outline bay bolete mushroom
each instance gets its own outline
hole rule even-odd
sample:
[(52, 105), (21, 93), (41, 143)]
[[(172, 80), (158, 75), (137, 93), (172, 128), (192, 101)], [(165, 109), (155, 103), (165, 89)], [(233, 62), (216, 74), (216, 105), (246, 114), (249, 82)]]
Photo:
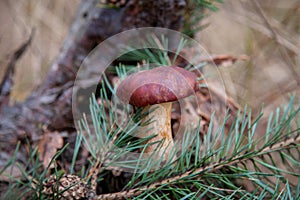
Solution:
[[(193, 73), (177, 66), (167, 66), (165, 67), (160, 67), (135, 73), (125, 78), (119, 85), (117, 89), (117, 95), (121, 100), (130, 104), (136, 107), (143, 107), (143, 112), (150, 113), (142, 119), (142, 123), (150, 121), (152, 122), (144, 126), (143, 133), (138, 133), (146, 136), (157, 135), (149, 141), (149, 143), (164, 140), (158, 156), (163, 156), (164, 161), (166, 159), (171, 149), (174, 145), (171, 128), (171, 120), (172, 102), (189, 96), (195, 93), (199, 88), (197, 80), (197, 76)], [(155, 143), (154, 145), (149, 145), (145, 150), (146, 154), (155, 151), (158, 147)]]

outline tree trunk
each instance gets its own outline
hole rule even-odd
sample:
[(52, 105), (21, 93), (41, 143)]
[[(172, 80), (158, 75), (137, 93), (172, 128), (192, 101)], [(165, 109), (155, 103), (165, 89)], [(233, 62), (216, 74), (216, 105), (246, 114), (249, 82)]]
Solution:
[(121, 3), (120, 8), (111, 8), (100, 6), (99, 0), (83, 0), (80, 5), (72, 25), (59, 54), (51, 66), (51, 68), (44, 82), (34, 91), (30, 95), (24, 102), (12, 105), (8, 105), (10, 91), (13, 85), (12, 78), (14, 71), (14, 64), (17, 60), (17, 56), (9, 65), (0, 87), (0, 150), (10, 154), (13, 150), (19, 140), (24, 141), (25, 136), (31, 141), (37, 141), (43, 132), (43, 126), (52, 131), (61, 131), (74, 132), (74, 126), (71, 105), (72, 89), (77, 71), (82, 62), (95, 46), (107, 38), (122, 31), (139, 27), (163, 27), (176, 30), (179, 30), (182, 24), (182, 17), (185, 6), (185, 0), (121, 0), (117, 2)]

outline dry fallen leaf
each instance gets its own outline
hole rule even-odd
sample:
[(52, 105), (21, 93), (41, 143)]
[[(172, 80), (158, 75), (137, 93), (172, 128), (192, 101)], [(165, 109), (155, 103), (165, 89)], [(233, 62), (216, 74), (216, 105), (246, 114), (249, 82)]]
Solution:
[[(44, 162), (43, 163), (44, 168), (46, 168), (49, 164), (54, 155), (57, 153), (57, 150), (63, 147), (63, 139), (61, 135), (57, 132), (56, 131), (54, 132), (46, 132), (40, 140), (38, 145), (38, 149), (40, 154), (40, 160)], [(53, 168), (53, 162), (50, 167), (51, 168)]]

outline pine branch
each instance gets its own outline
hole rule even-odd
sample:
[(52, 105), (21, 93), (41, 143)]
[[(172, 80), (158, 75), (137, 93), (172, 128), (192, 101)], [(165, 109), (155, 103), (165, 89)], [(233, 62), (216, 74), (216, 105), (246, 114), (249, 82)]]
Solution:
[(260, 151), (260, 153), (253, 155), (255, 156), (247, 157), (247, 153), (237, 156), (231, 159), (225, 160), (220, 160), (219, 162), (208, 165), (204, 167), (201, 167), (195, 170), (190, 170), (182, 174), (172, 177), (164, 179), (166, 180), (156, 182), (150, 185), (132, 189), (130, 190), (114, 193), (109, 194), (105, 194), (97, 196), (97, 199), (116, 199), (131, 198), (140, 194), (145, 191), (148, 191), (157, 188), (161, 186), (170, 186), (173, 182), (177, 183), (184, 179), (188, 178), (201, 176), (201, 174), (208, 172), (212, 172), (220, 169), (227, 166), (233, 166), (242, 162), (245, 162), (256, 157), (258, 157), (264, 154), (267, 154), (271, 152), (280, 151), (284, 148), (288, 149), (289, 148), (294, 148), (300, 145), (296, 143), (300, 143), (300, 133), (295, 137), (286, 139), (285, 141), (278, 142), (270, 147), (266, 147)]

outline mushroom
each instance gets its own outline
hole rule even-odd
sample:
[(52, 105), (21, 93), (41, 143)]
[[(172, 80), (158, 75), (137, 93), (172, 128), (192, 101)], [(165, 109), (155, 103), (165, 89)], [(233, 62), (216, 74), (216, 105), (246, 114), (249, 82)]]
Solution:
[[(127, 77), (119, 84), (116, 94), (121, 100), (130, 104), (136, 107), (143, 107), (143, 112), (149, 114), (142, 119), (142, 124), (145, 122), (151, 122), (144, 126), (141, 135), (148, 136), (157, 135), (148, 141), (152, 143), (163, 140), (162, 147), (158, 153), (160, 157), (163, 156), (163, 160), (166, 160), (174, 144), (172, 136), (171, 123), (172, 102), (189, 96), (195, 93), (199, 88), (197, 80), (197, 76), (193, 73), (177, 66), (167, 66), (163, 67), (159, 67), (148, 70), (138, 72)], [(158, 144), (153, 144), (148, 146), (145, 150), (146, 154), (154, 151), (158, 148)]]

